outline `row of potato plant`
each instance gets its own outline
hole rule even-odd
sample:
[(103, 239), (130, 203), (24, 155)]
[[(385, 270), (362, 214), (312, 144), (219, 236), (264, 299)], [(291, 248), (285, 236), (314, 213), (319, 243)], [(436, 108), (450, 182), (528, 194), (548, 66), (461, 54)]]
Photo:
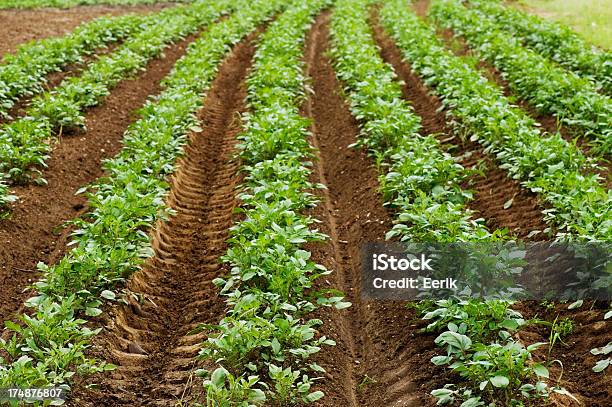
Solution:
[[(245, 115), (245, 131), (238, 136), (244, 181), (239, 192), (241, 220), (230, 229), (229, 248), (223, 259), (230, 267), (230, 275), (214, 280), (227, 300), (229, 312), (217, 325), (205, 325), (200, 328), (211, 332), (201, 351), (200, 357), (219, 365), (206, 380), (207, 406), (268, 405), (286, 406), (315, 401), (324, 396), (322, 391), (311, 391), (316, 378), (311, 376), (325, 371), (309, 359), (324, 345), (335, 345), (333, 341), (319, 334), (317, 328), (323, 321), (308, 317), (319, 306), (334, 306), (339, 309), (350, 306), (336, 290), (319, 290), (314, 286), (317, 279), (331, 272), (314, 262), (303, 244), (324, 241), (327, 237), (312, 227), (318, 220), (304, 213), (319, 202), (312, 190), (324, 187), (310, 182), (313, 151), (307, 140), (309, 121), (300, 115), (300, 108), (306, 96), (302, 57), (306, 33), (315, 17), (322, 9), (330, 5), (331, 0), (310, 0), (297, 2), (268, 29), (261, 41), (255, 56), (254, 69), (247, 81), (249, 113)], [(200, 371), (201, 375), (208, 377), (209, 371)]]
[(589, 44), (579, 35), (564, 25), (517, 9), (513, 7), (507, 7), (495, 0), (470, 0), (469, 5), (481, 11), (482, 15), (495, 21), (497, 26), (518, 38), (528, 47), (564, 67), (592, 80), (608, 95), (612, 94), (612, 52), (596, 48)]
[[(435, 137), (419, 135), (420, 119), (402, 97), (401, 89), (392, 68), (382, 60), (367, 21), (369, 0), (339, 0), (331, 23), (332, 51), (336, 72), (343, 82), (352, 113), (360, 121), (361, 129), (358, 144), (366, 148), (386, 174), (381, 175), (381, 188), (386, 204), (394, 209), (398, 223), (386, 237), (416, 242), (490, 241), (505, 238), (505, 233), (498, 231), (491, 234), (480, 220), (471, 220), (473, 213), (464, 206), (472, 195), (459, 187), (469, 173), (443, 150)], [(495, 300), (486, 301), (449, 299), (435, 303), (425, 302), (416, 305), (424, 318), (431, 321), (427, 329), (439, 333), (435, 343), (447, 351), (447, 355), (431, 358), (434, 364), (447, 366), (467, 380), (468, 384), (458, 388), (448, 385), (432, 392), (442, 404), (459, 399), (467, 405), (484, 405), (485, 400), (502, 400), (509, 404), (514, 398), (548, 398), (549, 392), (541, 376), (548, 376), (548, 369), (542, 364), (525, 365), (532, 359), (532, 352), (542, 344), (526, 346), (514, 340), (511, 334), (525, 324), (520, 314), (510, 308), (511, 301)]]
[(83, 61), (83, 56), (91, 54), (98, 49), (118, 41), (143, 29), (145, 22), (149, 24), (154, 21), (155, 16), (128, 15), (116, 17), (102, 17), (81, 25), (72, 32), (66, 36), (35, 41), (19, 47), (15, 54), (6, 55), (0, 66), (0, 115), (6, 119), (10, 119), (8, 112), (21, 97), (30, 96), (43, 91), (47, 75), (52, 72), (60, 71), (69, 64)]
[[(34, 99), (25, 116), (0, 128), (0, 171), (6, 173), (12, 181), (21, 182), (29, 179), (34, 174), (40, 175), (39, 167), (44, 167), (50, 151), (53, 137), (69, 131), (84, 128), (85, 124), (84, 110), (98, 104), (120, 81), (144, 68), (149, 61), (160, 55), (168, 45), (196, 31), (218, 18), (224, 12), (224, 7), (210, 7), (211, 0), (202, 0), (189, 6), (169, 8), (151, 17), (151, 24), (129, 38), (111, 54), (103, 56), (89, 65), (87, 70), (79, 76), (68, 78), (52, 91), (44, 93)], [(37, 182), (45, 182), (40, 177)]]
[(191, 2), (194, 0), (3, 0), (0, 3), (0, 9), (16, 8), (25, 9), (48, 7), (66, 8), (85, 5), (119, 5), (123, 6), (130, 5), (146, 5), (164, 2), (169, 3), (184, 3)]
[(612, 152), (612, 101), (609, 97), (598, 92), (591, 82), (558, 66), (545, 57), (522, 46), (518, 39), (503, 31), (499, 25), (487, 18), (486, 14), (477, 9), (466, 8), (460, 0), (434, 0), (429, 15), (441, 27), (452, 29), (455, 35), (461, 36), (479, 55), (498, 69), (511, 90), (541, 113), (554, 115), (560, 122), (568, 126), (578, 134), (592, 140), (594, 145), (593, 153), (608, 155)]
[(142, 118), (130, 126), (124, 135), (124, 148), (116, 157), (105, 162), (104, 167), (108, 174), (91, 187), (88, 197), (92, 211), (83, 218), (75, 221), (77, 228), (73, 235), (72, 250), (54, 266), (39, 265), (45, 276), (35, 286), (39, 294), (25, 302), (31, 310), (20, 316), (20, 324), (6, 322), (6, 327), (14, 333), (8, 341), (0, 340), (0, 349), (7, 357), (0, 359), (0, 387), (42, 387), (54, 385), (68, 386), (68, 380), (76, 373), (83, 374), (114, 368), (106, 363), (98, 363), (84, 355), (91, 338), (101, 330), (86, 327), (84, 317), (100, 315), (103, 301), (120, 299), (113, 290), (141, 266), (144, 260), (153, 254), (150, 238), (147, 233), (157, 221), (166, 219), (170, 214), (164, 200), (169, 188), (166, 178), (174, 171), (174, 164), (188, 140), (188, 135), (198, 124), (195, 114), (202, 105), (204, 97), (218, 71), (218, 67), (233, 45), (280, 9), (282, 1), (261, 0), (252, 2), (228, 0), (208, 3), (209, 10), (201, 8), (201, 12), (208, 13), (238, 9), (234, 15), (214, 25), (189, 47), (186, 55), (179, 60), (168, 77), (164, 79), (162, 93), (147, 103), (140, 111)]
[(408, 103), (402, 100), (401, 87), (392, 68), (382, 60), (365, 20), (364, 1), (360, 1), (351, 14), (347, 11), (345, 2), (340, 2), (332, 24), (334, 65), (338, 76), (345, 84), (352, 113), (361, 123), (361, 136), (357, 144), (366, 147), (369, 152), (386, 171), (386, 175), (380, 177), (383, 196), (388, 205), (398, 211), (398, 223), (386, 237), (398, 237), (406, 241), (470, 241), (476, 239), (488, 239), (492, 237), (481, 219), (471, 220), (474, 214), (465, 206), (473, 195), (459, 186), (467, 179), (470, 172), (455, 161), (452, 156), (443, 150), (435, 135), (422, 136), (418, 133), (421, 127), (421, 121)]
[(609, 241), (612, 237), (612, 190), (608, 190), (600, 184), (601, 177), (591, 171), (597, 167), (590, 158), (585, 157), (575, 145), (567, 142), (558, 134), (542, 134), (534, 121), (523, 111), (510, 103), (499, 87), (489, 81), (462, 59), (446, 49), (433, 28), (420, 19), (400, 0), (387, 0), (381, 12), (381, 23), (397, 44), (406, 60), (441, 100), (457, 133), (482, 144), (486, 152), (494, 155), (511, 177), (521, 181), (523, 185), (539, 195), (543, 202), (551, 208), (544, 210), (544, 220), (551, 224), (559, 240), (589, 240)]

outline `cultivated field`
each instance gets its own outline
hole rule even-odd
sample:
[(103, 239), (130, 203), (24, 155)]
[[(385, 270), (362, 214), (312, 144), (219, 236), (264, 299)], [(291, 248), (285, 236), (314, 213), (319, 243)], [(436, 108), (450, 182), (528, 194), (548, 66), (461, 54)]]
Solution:
[[(612, 321), (610, 250), (612, 231), (612, 53), (592, 45), (569, 28), (498, 0), (207, 0), (164, 2), (149, 0), (0, 0), (0, 319), (0, 403), (50, 405), (31, 394), (2, 394), (2, 389), (62, 388), (68, 406), (370, 406), (609, 406), (612, 399)], [(450, 297), (437, 301), (378, 300), (364, 297), (363, 250), (367, 243), (382, 242), (465, 243), (554, 242), (603, 246), (604, 276), (589, 282), (609, 298), (596, 300), (585, 294), (561, 300)], [(510, 264), (499, 260), (478, 279), (498, 278), (492, 271)]]

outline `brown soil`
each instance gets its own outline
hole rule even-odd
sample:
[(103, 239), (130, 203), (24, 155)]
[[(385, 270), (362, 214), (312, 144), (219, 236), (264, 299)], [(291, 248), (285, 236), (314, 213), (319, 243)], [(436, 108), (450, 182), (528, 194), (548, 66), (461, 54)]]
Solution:
[[(573, 320), (574, 329), (572, 333), (556, 343), (548, 357), (548, 346), (544, 346), (537, 351), (536, 358), (543, 360), (560, 360), (563, 364), (563, 368), (558, 364), (554, 364), (550, 367), (552, 380), (556, 380), (561, 376), (561, 386), (565, 388), (585, 406), (594, 407), (607, 407), (612, 399), (612, 387), (610, 383), (611, 379), (609, 370), (599, 373), (592, 372), (592, 368), (598, 360), (603, 359), (603, 355), (595, 356), (590, 353), (591, 349), (604, 346), (612, 339), (612, 322), (602, 319), (608, 304), (602, 303), (585, 303), (581, 308), (574, 310), (567, 310), (568, 304), (555, 304), (550, 310), (536, 302), (521, 302), (514, 307), (527, 318), (537, 318), (552, 322), (557, 318), (559, 322), (566, 318)], [(519, 339), (524, 343), (548, 342), (551, 328), (540, 325), (533, 325), (520, 332)], [(574, 405), (565, 397), (556, 397), (554, 405)]]
[(120, 6), (97, 5), (93, 6), (83, 6), (66, 9), (5, 10), (0, 10), (0, 62), (4, 54), (14, 52), (19, 45), (34, 40), (65, 35), (73, 30), (80, 24), (101, 16), (116, 15), (122, 15), (130, 13), (138, 13), (142, 14), (159, 10), (168, 6), (168, 4), (159, 3), (154, 5)]
[(430, 4), (430, 0), (416, 0), (412, 2), (412, 7), (415, 12), (418, 16), (426, 19)]
[(129, 282), (128, 289), (143, 296), (144, 300), (140, 303), (133, 301), (128, 305), (115, 307), (106, 319), (106, 331), (96, 341), (94, 350), (103, 358), (116, 364), (119, 368), (107, 377), (101, 377), (102, 382), (99, 391), (86, 390), (84, 386), (78, 385), (71, 403), (76, 406), (116, 406), (173, 405), (172, 400), (189, 400), (192, 396), (189, 384), (201, 380), (193, 377), (195, 358), (206, 335), (189, 333), (201, 323), (217, 323), (225, 311), (225, 304), (212, 280), (227, 273), (220, 264), (219, 258), (225, 251), (233, 210), (236, 205), (235, 188), (239, 180), (238, 173), (239, 162), (232, 158), (237, 135), (241, 128), (239, 113), (244, 112), (246, 92), (245, 80), (255, 49), (253, 44), (259, 30), (237, 46), (222, 65), (199, 115), (203, 125), (203, 132), (194, 134), (172, 182), (168, 203), (177, 213), (166, 223), (161, 223), (156, 229), (153, 240), (155, 255)]
[[(498, 167), (491, 158), (483, 153), (483, 149), (476, 143), (465, 140), (454, 133), (445, 112), (440, 109), (442, 105), (439, 99), (431, 94), (420, 78), (411, 69), (401, 56), (401, 52), (378, 24), (374, 23), (375, 38), (381, 50), (381, 55), (386, 62), (392, 65), (399, 78), (405, 83), (402, 87), (404, 98), (412, 104), (415, 113), (422, 118), (423, 133), (437, 136), (454, 156), (460, 157), (459, 162), (467, 168), (472, 168), (480, 162), (485, 164), (484, 175), (474, 176), (466, 186), (474, 191), (474, 199), (468, 206), (485, 219), (490, 229), (507, 228), (519, 237), (524, 239), (530, 232), (538, 230), (542, 231), (548, 226), (544, 223), (541, 212), (543, 209), (536, 195), (526, 190), (516, 181), (508, 177), (506, 172)], [(504, 204), (512, 199), (512, 204), (508, 209), (504, 209)], [(377, 22), (377, 14), (373, 13), (373, 22)], [(544, 238), (542, 233), (539, 238)]]
[(79, 188), (92, 182), (102, 175), (101, 160), (112, 157), (120, 150), (123, 134), (127, 127), (136, 117), (134, 110), (142, 106), (150, 95), (159, 93), (159, 83), (169, 72), (178, 58), (183, 55), (187, 46), (196, 36), (192, 36), (167, 49), (164, 58), (151, 61), (144, 72), (134, 79), (121, 82), (105, 100), (103, 104), (90, 110), (86, 116), (87, 132), (71, 137), (64, 137), (54, 149), (43, 176), (48, 182), (47, 186), (20, 186), (13, 189), (20, 199), (12, 208), (10, 218), (0, 222), (0, 320), (8, 319), (17, 311), (29, 293), (21, 293), (24, 288), (38, 278), (39, 274), (35, 270), (37, 262), (53, 264), (65, 254), (70, 231), (61, 229), (64, 222), (79, 216), (87, 211), (85, 197), (73, 195)]
[(353, 304), (350, 309), (339, 311), (320, 310), (321, 317), (325, 320), (324, 333), (337, 341), (337, 346), (323, 348), (318, 361), (328, 372), (320, 386), (326, 395), (319, 405), (330, 406), (420, 406), (433, 405), (432, 397), (427, 394), (444, 378), (443, 372), (429, 363), (429, 358), (436, 352), (432, 336), (418, 333), (414, 313), (406, 308), (404, 302), (381, 302), (362, 299), (360, 295), (360, 249), (365, 243), (383, 241), (385, 233), (392, 227), (392, 218), (383, 206), (382, 198), (378, 193), (377, 170), (364, 151), (347, 147), (355, 142), (359, 128), (342, 96), (342, 90), (325, 53), (329, 44), (329, 13), (318, 18), (310, 34), (307, 49), (308, 72), (312, 78), (314, 93), (304, 111), (314, 119), (311, 142), (319, 150), (313, 177), (328, 186), (329, 190), (319, 191), (322, 201), (315, 211), (316, 217), (322, 221), (321, 230), (331, 237), (327, 244), (312, 245), (313, 258), (335, 272), (326, 281), (332, 287), (342, 290)]

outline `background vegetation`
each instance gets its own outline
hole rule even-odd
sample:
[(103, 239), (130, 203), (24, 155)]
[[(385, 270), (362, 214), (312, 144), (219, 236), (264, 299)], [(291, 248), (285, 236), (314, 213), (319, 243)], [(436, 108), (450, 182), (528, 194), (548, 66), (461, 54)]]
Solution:
[(553, 19), (568, 25), (580, 33), (593, 44), (612, 50), (612, 0), (520, 0), (515, 2), (519, 7), (547, 18)]

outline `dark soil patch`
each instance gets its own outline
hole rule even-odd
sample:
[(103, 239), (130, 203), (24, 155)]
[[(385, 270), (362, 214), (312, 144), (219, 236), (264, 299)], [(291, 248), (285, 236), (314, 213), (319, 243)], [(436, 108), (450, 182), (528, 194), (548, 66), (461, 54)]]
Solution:
[(14, 193), (21, 198), (13, 207), (9, 219), (0, 221), (0, 320), (8, 319), (16, 312), (29, 294), (21, 291), (39, 277), (35, 269), (38, 262), (53, 264), (64, 256), (70, 233), (69, 229), (62, 230), (62, 224), (87, 212), (87, 202), (84, 196), (75, 196), (75, 192), (81, 187), (92, 182), (102, 175), (101, 160), (114, 156), (120, 150), (122, 137), (128, 125), (136, 119), (135, 110), (142, 106), (150, 95), (160, 92), (160, 82), (169, 72), (178, 58), (183, 55), (187, 46), (196, 36), (192, 36), (166, 49), (164, 58), (151, 61), (144, 72), (131, 80), (122, 81), (105, 100), (101, 105), (90, 110), (86, 116), (87, 133), (63, 138), (53, 151), (43, 175), (48, 182), (47, 186), (26, 185), (14, 188)]
[(327, 396), (319, 404), (327, 406), (420, 406), (433, 405), (432, 397), (427, 394), (444, 380), (444, 372), (431, 364), (428, 359), (436, 352), (432, 336), (419, 333), (414, 313), (402, 302), (367, 301), (361, 298), (360, 264), (361, 260), (360, 249), (365, 243), (384, 241), (384, 235), (392, 226), (392, 216), (384, 207), (378, 188), (378, 172), (363, 150), (349, 148), (358, 135), (358, 126), (342, 96), (341, 86), (325, 53), (329, 45), (329, 14), (323, 14), (313, 27), (308, 43), (308, 64), (314, 91), (305, 112), (314, 119), (312, 142), (319, 150), (313, 178), (328, 185), (328, 191), (319, 191), (322, 201), (315, 211), (316, 217), (322, 221), (321, 229), (331, 237), (326, 245), (312, 245), (314, 259), (335, 272), (326, 279), (330, 286), (342, 290), (353, 304), (351, 308), (330, 314), (327, 309), (320, 311), (325, 321), (325, 333), (337, 341), (338, 346), (323, 348), (319, 360), (329, 373), (320, 385)]
[(200, 379), (194, 377), (194, 369), (198, 366), (195, 358), (205, 337), (204, 333), (190, 334), (200, 323), (217, 323), (225, 312), (225, 304), (212, 280), (227, 273), (220, 264), (219, 257), (227, 251), (225, 242), (233, 219), (232, 214), (236, 204), (235, 187), (239, 181), (238, 170), (239, 162), (232, 158), (235, 150), (235, 136), (242, 130), (238, 114), (245, 111), (246, 86), (245, 81), (255, 49), (254, 40), (260, 30), (238, 45), (222, 65), (199, 115), (203, 125), (203, 131), (192, 136), (184, 158), (180, 160), (178, 172), (172, 177), (172, 187), (168, 200), (169, 206), (176, 210), (176, 215), (156, 228), (153, 239), (155, 255), (128, 283), (128, 290), (143, 295), (144, 301), (140, 303), (133, 301), (127, 306), (116, 306), (105, 318), (105, 332), (95, 340), (93, 353), (119, 366), (117, 370), (107, 376), (95, 378), (101, 382), (99, 390), (87, 390), (83, 378), (77, 385), (70, 402), (75, 406), (169, 406), (179, 399), (189, 403), (197, 398), (201, 388)]
[(99, 5), (93, 6), (82, 6), (65, 9), (48, 9), (50, 8), (27, 10), (0, 10), (0, 60), (5, 53), (13, 53), (19, 45), (34, 40), (65, 35), (73, 30), (82, 23), (101, 16), (120, 15), (131, 13), (143, 14), (156, 11), (169, 6), (166, 2), (152, 5), (122, 6)]
[[(506, 172), (498, 167), (491, 157), (484, 154), (481, 145), (463, 139), (454, 133), (446, 115), (441, 109), (441, 101), (429, 92), (420, 77), (415, 74), (401, 56), (401, 52), (377, 23), (377, 15), (374, 11), (372, 18), (376, 41), (381, 49), (381, 55), (386, 62), (392, 65), (399, 78), (404, 82), (402, 89), (404, 98), (411, 103), (415, 111), (422, 119), (423, 133), (437, 136), (454, 156), (461, 157), (459, 162), (467, 168), (472, 168), (480, 162), (484, 162), (485, 170), (482, 176), (474, 176), (466, 187), (474, 190), (474, 200), (470, 202), (469, 207), (486, 220), (489, 229), (506, 228), (519, 237), (524, 238), (531, 232), (537, 230), (543, 231), (547, 226), (544, 222), (541, 212), (543, 209), (536, 195), (526, 190), (516, 181), (508, 177)], [(504, 204), (512, 199), (512, 205), (504, 210)]]

